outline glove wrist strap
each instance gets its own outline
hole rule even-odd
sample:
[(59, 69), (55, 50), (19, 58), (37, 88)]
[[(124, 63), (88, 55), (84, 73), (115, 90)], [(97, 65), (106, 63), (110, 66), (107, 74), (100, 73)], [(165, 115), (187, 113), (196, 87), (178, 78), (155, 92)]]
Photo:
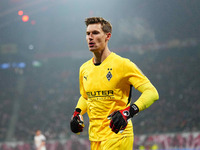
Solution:
[(139, 112), (139, 109), (135, 104), (131, 104), (130, 107), (130, 116), (132, 117)]
[(78, 112), (81, 113), (81, 109), (80, 108), (77, 108), (74, 110)]

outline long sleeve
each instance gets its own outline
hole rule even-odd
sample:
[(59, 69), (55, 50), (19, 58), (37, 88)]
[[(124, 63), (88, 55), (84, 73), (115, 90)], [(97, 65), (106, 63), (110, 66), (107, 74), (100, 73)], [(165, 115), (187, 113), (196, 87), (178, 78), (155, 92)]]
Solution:
[(85, 99), (81, 96), (78, 101), (76, 108), (80, 108), (82, 111), (81, 110), (81, 115), (85, 114), (87, 111), (87, 104)]
[(134, 104), (138, 106), (139, 110), (140, 111), (141, 111), (147, 108), (152, 105), (155, 101), (159, 99), (159, 95), (155, 87), (149, 82), (149, 83), (144, 84), (138, 87), (137, 90), (141, 92), (142, 93), (140, 97), (138, 99)]

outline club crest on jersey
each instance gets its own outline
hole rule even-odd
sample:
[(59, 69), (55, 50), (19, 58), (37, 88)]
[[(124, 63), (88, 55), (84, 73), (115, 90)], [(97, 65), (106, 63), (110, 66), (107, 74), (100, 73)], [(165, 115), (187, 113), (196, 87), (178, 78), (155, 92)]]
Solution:
[[(110, 71), (109, 71), (106, 76), (108, 80), (109, 82), (112, 77), (112, 75)], [(112, 70), (112, 68), (108, 68), (108, 70)]]

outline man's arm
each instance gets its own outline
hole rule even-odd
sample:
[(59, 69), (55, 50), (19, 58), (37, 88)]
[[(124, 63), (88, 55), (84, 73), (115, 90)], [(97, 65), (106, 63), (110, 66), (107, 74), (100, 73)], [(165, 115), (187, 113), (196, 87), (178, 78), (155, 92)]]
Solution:
[(81, 110), (81, 115), (85, 114), (87, 111), (87, 106), (86, 99), (82, 96), (81, 96), (78, 101), (76, 108), (82, 109)]
[(83, 68), (82, 65), (79, 71), (79, 76), (80, 92), (81, 96), (78, 101), (77, 106), (76, 104), (75, 110), (71, 118), (70, 125), (71, 131), (75, 133), (79, 133), (78, 134), (83, 131), (84, 125), (83, 119), (82, 115), (86, 113), (87, 111), (87, 106), (86, 99), (83, 97), (87, 97), (87, 96), (83, 87), (83, 79), (82, 68)]
[(158, 100), (159, 96), (157, 91), (155, 87), (149, 82), (138, 87), (137, 90), (141, 92), (142, 93), (141, 95), (135, 103), (122, 110), (116, 111), (109, 115), (108, 118), (109, 119), (111, 120), (109, 125), (112, 131), (116, 133), (120, 132), (122, 133), (125, 129), (127, 125), (129, 120), (136, 114), (140, 111), (141, 111), (147, 108), (151, 105), (157, 100)]
[(87, 110), (87, 106), (86, 99), (82, 98), (84, 97), (82, 96), (80, 97), (74, 112), (71, 119), (70, 124), (71, 131), (78, 134), (83, 131), (84, 125), (84, 123), (82, 115), (86, 113)]
[(141, 92), (142, 93), (140, 97), (138, 99), (134, 104), (139, 108), (139, 111), (141, 111), (147, 108), (152, 105), (155, 101), (159, 99), (159, 95), (155, 87), (149, 82), (149, 83), (144, 84), (138, 87), (137, 90)]

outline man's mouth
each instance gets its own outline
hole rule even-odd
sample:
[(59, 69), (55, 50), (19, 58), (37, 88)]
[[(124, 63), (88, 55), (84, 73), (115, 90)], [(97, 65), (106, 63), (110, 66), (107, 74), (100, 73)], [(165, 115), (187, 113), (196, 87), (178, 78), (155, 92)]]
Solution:
[(89, 47), (94, 47), (95, 43), (91, 42), (89, 43)]

